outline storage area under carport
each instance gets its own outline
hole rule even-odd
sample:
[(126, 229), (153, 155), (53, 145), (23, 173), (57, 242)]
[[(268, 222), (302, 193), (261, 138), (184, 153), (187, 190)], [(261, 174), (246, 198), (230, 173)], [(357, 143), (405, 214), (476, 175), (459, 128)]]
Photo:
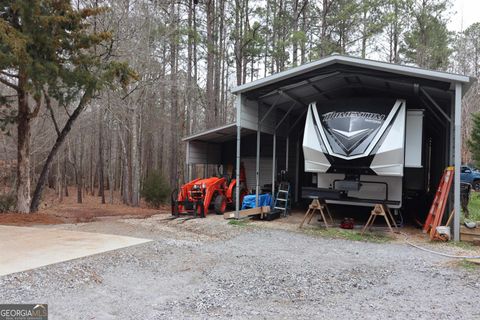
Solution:
[[(319, 187), (318, 174), (305, 171), (305, 160), (302, 145), (309, 103), (316, 102), (317, 108), (334, 108), (338, 104), (354, 105), (360, 101), (367, 101), (378, 99), (400, 99), (405, 102), (408, 116), (415, 112), (422, 114), (421, 141), (418, 145), (418, 134), (413, 129), (418, 128), (418, 124), (412, 127), (406, 126), (405, 146), (406, 158), (403, 172), (399, 182), (402, 186), (400, 206), (404, 215), (422, 218), (426, 215), (444, 170), (447, 166), (456, 165), (453, 195), (450, 199), (449, 208), (455, 207), (454, 234), (457, 239), (460, 216), (460, 183), (459, 179), (461, 135), (460, 128), (461, 96), (468, 88), (470, 79), (464, 76), (356, 58), (335, 55), (301, 66), (235, 88), (231, 91), (236, 95), (236, 105), (237, 119), (235, 123), (184, 138), (187, 145), (187, 169), (189, 179), (200, 175), (207, 176), (218, 173), (216, 165), (223, 165), (222, 170), (229, 173), (234, 172), (233, 178), (239, 179), (241, 164), (245, 167), (248, 188), (258, 196), (262, 191), (270, 191), (274, 195), (278, 175), (283, 171), (288, 172), (288, 179), (291, 184), (291, 198), (295, 204), (302, 200), (302, 188)], [(241, 205), (237, 201), (236, 209), (237, 215)], [(411, 165), (408, 159), (413, 158)]]

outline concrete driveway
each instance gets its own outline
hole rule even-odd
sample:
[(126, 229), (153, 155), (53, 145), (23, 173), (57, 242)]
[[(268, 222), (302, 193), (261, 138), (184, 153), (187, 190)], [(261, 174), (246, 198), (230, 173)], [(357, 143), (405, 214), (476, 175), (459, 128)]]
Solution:
[(29, 227), (21, 227), (0, 225), (0, 276), (36, 268), (43, 266), (109, 251), (144, 243), (152, 240), (124, 236), (96, 233)]

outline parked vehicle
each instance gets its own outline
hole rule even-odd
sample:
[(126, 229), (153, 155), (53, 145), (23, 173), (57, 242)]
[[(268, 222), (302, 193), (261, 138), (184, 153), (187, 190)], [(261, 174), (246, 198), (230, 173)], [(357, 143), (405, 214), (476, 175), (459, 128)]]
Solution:
[(480, 172), (471, 168), (467, 166), (462, 166), (461, 169), (461, 182), (465, 183), (469, 183), (471, 185), (475, 191), (480, 191)]
[[(177, 216), (181, 214), (190, 214), (197, 215), (203, 218), (206, 216), (210, 208), (214, 209), (216, 214), (223, 214), (226, 210), (227, 206), (234, 206), (236, 201), (236, 179), (224, 174), (222, 177), (212, 177), (204, 179), (196, 179), (187, 183), (182, 186), (179, 191), (175, 190), (172, 194), (172, 215)], [(240, 175), (240, 206), (243, 198), (248, 192), (246, 185), (245, 171), (243, 166), (241, 166)]]
[(326, 198), (330, 203), (363, 205), (370, 206), (377, 203), (383, 203), (394, 209), (402, 208), (404, 169), (418, 170), (422, 168), (422, 139), (424, 110), (414, 109), (407, 109), (406, 100), (389, 98), (373, 98), (356, 99), (353, 105), (351, 99), (333, 103), (311, 103), (307, 112), (303, 142), (303, 148), (306, 172), (317, 173), (317, 188), (302, 188), (302, 198)]

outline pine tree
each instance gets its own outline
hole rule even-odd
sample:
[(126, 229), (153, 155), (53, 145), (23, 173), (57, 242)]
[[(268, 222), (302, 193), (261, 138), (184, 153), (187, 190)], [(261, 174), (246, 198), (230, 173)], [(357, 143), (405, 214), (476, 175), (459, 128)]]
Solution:
[[(93, 50), (97, 47), (110, 41), (112, 35), (108, 32), (92, 32), (89, 22), (91, 18), (104, 12), (105, 8), (94, 8), (74, 9), (70, 0), (0, 0), (0, 81), (16, 93), (18, 108), (16, 118), (18, 139), (17, 156), (17, 211), (26, 213), (37, 209), (40, 198), (53, 158), (79, 115), (97, 92), (113, 84), (117, 78), (124, 87), (135, 76), (125, 63), (106, 62), (109, 55), (108, 46), (106, 50)], [(48, 157), (37, 185), (32, 203), (30, 203), (30, 148), (31, 122), (38, 114), (44, 104), (48, 110), (52, 108), (51, 99), (55, 99), (62, 105), (79, 102), (62, 129), (55, 123), (58, 137)], [(35, 102), (31, 109), (31, 101)]]
[(480, 77), (480, 22), (477, 22), (468, 27), (463, 33), (465, 38), (467, 51), (470, 53), (469, 56), (471, 61), (469, 66), (471, 70), (467, 70), (467, 73), (471, 74), (476, 77)]
[(477, 167), (480, 166), (480, 112), (479, 114), (478, 112), (473, 114), (473, 125), (471, 134), (470, 138), (468, 142), (468, 146), (472, 155), (473, 160), (474, 160)]
[(444, 16), (449, 2), (448, 0), (422, 0), (416, 7), (413, 12), (414, 18), (413, 28), (405, 35), (405, 45), (403, 49), (407, 62), (411, 62), (421, 67), (436, 70), (442, 70), (446, 69), (449, 63), (448, 59), (451, 53), (449, 45), (451, 41), (451, 35), (447, 28), (447, 20)]

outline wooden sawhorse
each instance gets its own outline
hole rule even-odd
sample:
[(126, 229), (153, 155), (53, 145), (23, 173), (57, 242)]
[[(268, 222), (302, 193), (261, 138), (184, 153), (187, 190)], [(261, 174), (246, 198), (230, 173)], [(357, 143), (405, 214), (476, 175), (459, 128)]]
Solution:
[(308, 218), (308, 220), (307, 224), (310, 224), (311, 221), (315, 215), (316, 212), (320, 213), (321, 216), (325, 225), (325, 227), (329, 227), (326, 217), (325, 213), (327, 214), (330, 220), (332, 225), (333, 225), (333, 219), (326, 203), (323, 199), (314, 199), (309, 206), (309, 207), (299, 227), (301, 229), (303, 225)]
[[(373, 224), (376, 217), (379, 216), (383, 216), (388, 226), (388, 227), (392, 233), (398, 232), (398, 228), (393, 216), (390, 210), (387, 205), (381, 204), (376, 204), (371, 212), (371, 214), (368, 220), (361, 233), (363, 235), (366, 230), (370, 228)], [(390, 219), (395, 229), (395, 231), (393, 230), (390, 221)]]

